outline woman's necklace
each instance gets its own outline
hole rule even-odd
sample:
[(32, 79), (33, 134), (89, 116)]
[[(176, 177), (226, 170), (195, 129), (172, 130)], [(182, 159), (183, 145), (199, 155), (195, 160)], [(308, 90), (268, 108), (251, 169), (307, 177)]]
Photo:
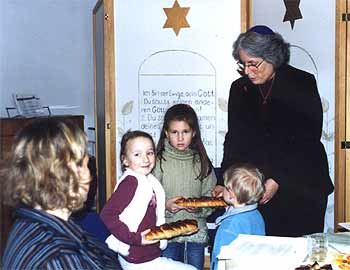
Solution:
[(262, 104), (265, 104), (263, 105), (267, 104), (267, 100), (269, 97), (271, 93), (274, 82), (274, 78), (276, 77), (273, 77), (272, 79), (269, 87), (268, 90), (267, 89), (265, 96), (263, 92), (264, 92), (260, 85), (258, 85), (259, 91), (261, 95), (263, 100)]

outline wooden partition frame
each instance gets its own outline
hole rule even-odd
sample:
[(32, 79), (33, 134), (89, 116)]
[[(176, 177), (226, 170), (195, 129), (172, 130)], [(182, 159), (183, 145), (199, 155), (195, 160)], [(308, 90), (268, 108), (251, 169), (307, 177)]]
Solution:
[[(99, 0), (95, 6), (93, 13), (94, 52), (94, 86), (95, 108), (96, 146), (96, 152), (98, 183), (98, 210), (102, 208), (107, 198), (109, 198), (115, 186), (116, 172), (116, 123), (115, 84), (115, 68), (114, 35), (114, 0)], [(97, 16), (99, 12), (104, 13)]]
[[(94, 67), (95, 111), (95, 118), (97, 149), (97, 172), (99, 176), (99, 189), (98, 193), (99, 199), (99, 207), (102, 207), (106, 200), (112, 194), (116, 181), (116, 175), (118, 163), (117, 158), (116, 142), (117, 134), (116, 126), (117, 120), (116, 111), (116, 96), (118, 92), (116, 86), (115, 67), (115, 55), (114, 32), (114, 0), (99, 0), (96, 5), (93, 12), (94, 22)], [(105, 118), (101, 117), (100, 113), (101, 109), (97, 97), (99, 92), (98, 82), (99, 72), (96, 68), (98, 55), (96, 49), (96, 22), (96, 12), (103, 7), (105, 16), (104, 29), (104, 51), (103, 55), (104, 63), (104, 94)], [(241, 31), (247, 30), (251, 23), (250, 8), (251, 4), (251, 0), (241, 0)], [(98, 143), (101, 136), (105, 137), (105, 144)], [(101, 147), (105, 152), (104, 158), (101, 151)], [(104, 128), (97, 128), (102, 126), (101, 121), (104, 125)], [(105, 157), (105, 164), (101, 162)], [(105, 178), (103, 171), (105, 169)]]
[(335, 39), (336, 47), (336, 60), (335, 58), (336, 67), (335, 82), (336, 80), (335, 97), (336, 102), (335, 107), (336, 112), (335, 127), (335, 203), (334, 216), (335, 232), (339, 229), (338, 222), (350, 222), (350, 160), (349, 149), (342, 149), (342, 142), (350, 142), (350, 121), (348, 116), (350, 116), (350, 90), (350, 80), (348, 79), (350, 75), (350, 71), (348, 67), (350, 66), (350, 45), (349, 14), (348, 1), (338, 0), (336, 2), (336, 35)]
[(251, 10), (252, 0), (241, 0), (241, 31), (244, 32), (250, 27), (252, 23), (251, 14)]

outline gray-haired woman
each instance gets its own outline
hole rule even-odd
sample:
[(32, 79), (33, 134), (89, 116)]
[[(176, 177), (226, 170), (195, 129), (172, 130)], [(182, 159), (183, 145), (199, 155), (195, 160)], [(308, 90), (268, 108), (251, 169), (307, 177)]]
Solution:
[[(260, 202), (260, 209), (265, 219), (267, 235), (290, 236), (297, 236), (322, 231), (324, 226), (324, 216), (327, 204), (328, 196), (333, 190), (333, 185), (329, 175), (327, 157), (323, 146), (320, 141), (323, 115), (321, 102), (315, 79), (313, 75), (288, 65), (290, 54), (289, 45), (280, 34), (276, 33), (266, 26), (258, 25), (239, 35), (233, 46), (233, 56), (237, 63), (242, 77), (232, 83), (230, 91), (228, 111), (228, 131), (225, 138), (223, 160), (221, 166), (223, 171), (231, 165), (239, 163), (252, 163), (260, 169), (265, 176), (265, 185), (266, 191)], [(217, 187), (216, 192), (221, 189)]]

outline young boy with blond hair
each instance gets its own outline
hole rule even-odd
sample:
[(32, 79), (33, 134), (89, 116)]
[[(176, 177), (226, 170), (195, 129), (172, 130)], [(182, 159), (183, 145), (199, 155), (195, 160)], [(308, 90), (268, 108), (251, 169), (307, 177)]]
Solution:
[(248, 164), (229, 167), (223, 174), (225, 188), (223, 192), (223, 197), (228, 206), (224, 214), (216, 219), (216, 224), (218, 227), (216, 234), (212, 253), (211, 268), (213, 270), (217, 269), (218, 255), (222, 246), (229, 245), (240, 234), (261, 235), (265, 235), (265, 224), (262, 216), (257, 208), (258, 202), (262, 197), (264, 193), (263, 175), (261, 173), (258, 169)]

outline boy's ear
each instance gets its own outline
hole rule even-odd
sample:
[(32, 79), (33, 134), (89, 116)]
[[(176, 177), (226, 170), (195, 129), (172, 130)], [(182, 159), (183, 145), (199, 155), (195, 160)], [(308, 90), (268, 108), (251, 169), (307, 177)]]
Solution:
[(230, 189), (228, 190), (230, 199), (236, 199), (236, 196), (234, 192)]

